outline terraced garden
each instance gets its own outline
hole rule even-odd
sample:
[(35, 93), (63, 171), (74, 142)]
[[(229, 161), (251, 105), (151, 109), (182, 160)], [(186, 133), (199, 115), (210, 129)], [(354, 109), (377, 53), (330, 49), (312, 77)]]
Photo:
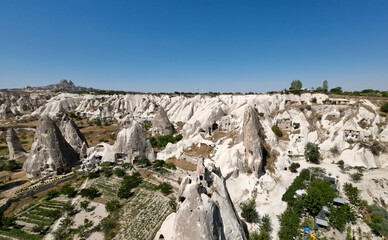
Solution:
[(119, 179), (100, 177), (93, 182), (92, 187), (94, 187), (100, 191), (102, 192), (103, 196), (106, 200), (111, 200), (117, 198), (117, 192), (120, 185), (119, 183), (120, 179)]
[(33, 240), (38, 239), (42, 239), (45, 233), (54, 222), (61, 216), (65, 209), (67, 205), (67, 203), (63, 201), (49, 200), (43, 200), (37, 204), (23, 211), (17, 215), (15, 221), (16, 225), (12, 227), (8, 228), (1, 228), (0, 233), (1, 235), (8, 236), (13, 238)]
[(152, 240), (155, 234), (156, 234), (165, 218), (173, 211), (169, 204), (169, 198), (157, 191), (150, 190), (140, 186), (135, 191), (132, 197), (125, 201), (120, 215), (120, 229), (114, 239), (121, 240), (121, 239), (144, 240)]

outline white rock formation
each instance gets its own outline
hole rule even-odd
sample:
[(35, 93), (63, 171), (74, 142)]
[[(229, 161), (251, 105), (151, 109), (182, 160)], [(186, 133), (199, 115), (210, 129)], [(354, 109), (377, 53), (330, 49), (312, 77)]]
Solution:
[(88, 153), (86, 152), (88, 145), (86, 140), (83, 134), (82, 134), (73, 120), (64, 115), (62, 118), (60, 125), (60, 129), (65, 139), (80, 156), (83, 156)]
[(40, 178), (47, 175), (56, 174), (61, 174), (70, 171), (72, 166), (78, 163), (79, 157), (77, 153), (63, 137), (60, 130), (53, 120), (46, 115), (43, 115), (39, 120), (31, 150), (27, 159), (22, 168), (28, 173), (29, 178)]
[(243, 127), (243, 141), (245, 149), (245, 158), (240, 166), (240, 170), (251, 171), (257, 178), (262, 171), (264, 166), (263, 153), (263, 143), (262, 136), (260, 136), (260, 123), (258, 118), (258, 114), (253, 108), (249, 106), (246, 110), (244, 114)]
[(155, 135), (163, 135), (172, 134), (173, 132), (173, 126), (170, 122), (166, 113), (163, 107), (161, 105), (156, 113), (152, 123), (152, 129), (153, 127), (152, 134)]
[(7, 134), (6, 139), (9, 151), (9, 159), (16, 159), (26, 154), (26, 152), (23, 148), (17, 135), (16, 134), (15, 130), (13, 128), (9, 128), (7, 131)]
[(146, 156), (151, 162), (155, 160), (155, 155), (152, 147), (146, 136), (146, 135), (140, 124), (134, 121), (131, 127), (123, 129), (118, 133), (117, 138), (113, 147), (115, 153), (123, 153), (128, 154), (128, 158), (132, 161), (142, 156)]
[(202, 159), (198, 164), (197, 170), (194, 174), (183, 179), (179, 191), (177, 211), (175, 215), (173, 224), (169, 224), (170, 230), (167, 225), (157, 234), (156, 239), (162, 234), (166, 240), (189, 240), (193, 239), (202, 240), (216, 240), (220, 239), (231, 240), (242, 240), (247, 239), (241, 222), (235, 210), (219, 168), (216, 168), (213, 163), (209, 163), (206, 168)]

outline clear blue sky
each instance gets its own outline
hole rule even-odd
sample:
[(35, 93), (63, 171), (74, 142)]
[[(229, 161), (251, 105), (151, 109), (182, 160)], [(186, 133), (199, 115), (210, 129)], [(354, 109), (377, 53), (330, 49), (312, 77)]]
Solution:
[(341, 86), (346, 90), (358, 90), (368, 88), (388, 90), (388, 0), (305, 0), (266, 1), (176, 0), (139, 1), (59, 0), (0, 0), (0, 88), (39, 86), (55, 83), (62, 79), (72, 80), (76, 85), (106, 89), (153, 92), (166, 91), (220, 91), (263, 92), (288, 88), (292, 80), (300, 79), (306, 87), (317, 87), (326, 79), (331, 87)]

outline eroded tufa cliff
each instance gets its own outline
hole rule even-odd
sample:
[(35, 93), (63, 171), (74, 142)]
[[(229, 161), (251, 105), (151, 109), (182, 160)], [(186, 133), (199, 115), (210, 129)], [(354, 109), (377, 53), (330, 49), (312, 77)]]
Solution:
[(6, 139), (9, 151), (9, 159), (16, 159), (26, 154), (26, 152), (23, 148), (19, 139), (16, 134), (15, 130), (13, 128), (9, 128), (7, 131), (7, 135)]
[(77, 163), (79, 159), (77, 152), (67, 143), (60, 130), (53, 120), (45, 115), (39, 119), (34, 139), (29, 156), (24, 164), (23, 168), (28, 174), (30, 178), (40, 178), (47, 175), (56, 174), (60, 174), (71, 170), (71, 167)]
[(166, 113), (163, 107), (160, 106), (158, 110), (155, 115), (154, 119), (152, 123), (153, 130), (152, 133), (154, 135), (163, 135), (172, 134), (173, 132), (173, 126), (170, 122)]
[(86, 150), (87, 150), (88, 145), (86, 140), (83, 134), (82, 134), (73, 120), (64, 115), (61, 120), (60, 129), (65, 139), (72, 147), (81, 157), (87, 154)]

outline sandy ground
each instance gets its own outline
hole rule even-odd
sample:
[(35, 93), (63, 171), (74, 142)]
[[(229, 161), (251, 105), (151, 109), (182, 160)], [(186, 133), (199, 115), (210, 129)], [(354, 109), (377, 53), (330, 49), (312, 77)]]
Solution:
[[(88, 211), (83, 210), (75, 215), (74, 219), (74, 223), (73, 226), (76, 227), (83, 225), (85, 219), (91, 220), (93, 222), (93, 226), (95, 226), (100, 223), (101, 220), (109, 215), (105, 208), (105, 205), (100, 203), (92, 202), (91, 202), (87, 210)], [(102, 232), (95, 232), (92, 234), (86, 239), (90, 240), (103, 240), (104, 236)], [(73, 239), (80, 239), (77, 237)]]

